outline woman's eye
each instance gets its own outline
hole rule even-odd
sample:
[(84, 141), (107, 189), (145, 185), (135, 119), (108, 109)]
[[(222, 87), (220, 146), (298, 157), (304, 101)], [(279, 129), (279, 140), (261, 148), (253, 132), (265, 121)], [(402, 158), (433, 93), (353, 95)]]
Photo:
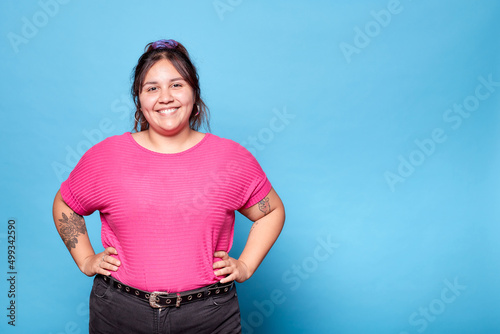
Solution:
[(157, 88), (155, 87), (149, 87), (147, 90), (148, 92), (157, 90)]
[(182, 86), (182, 84), (178, 83), (174, 83), (172, 86), (172, 87), (177, 88), (183, 87)]

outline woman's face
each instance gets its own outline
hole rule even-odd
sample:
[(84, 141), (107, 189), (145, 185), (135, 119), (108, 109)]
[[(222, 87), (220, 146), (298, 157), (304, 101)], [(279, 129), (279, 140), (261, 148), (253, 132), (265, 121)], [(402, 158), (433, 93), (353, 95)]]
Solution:
[(141, 108), (144, 115), (149, 124), (149, 130), (165, 136), (173, 136), (183, 131), (189, 130), (189, 118), (192, 112), (194, 103), (194, 93), (192, 88), (182, 77), (169, 60), (163, 59), (155, 63), (146, 74), (144, 82), (139, 97)]

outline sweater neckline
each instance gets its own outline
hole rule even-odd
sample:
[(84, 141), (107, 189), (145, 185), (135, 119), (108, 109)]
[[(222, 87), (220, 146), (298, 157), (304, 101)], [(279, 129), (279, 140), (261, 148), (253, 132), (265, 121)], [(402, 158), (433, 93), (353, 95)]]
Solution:
[(175, 153), (162, 153), (150, 150), (151, 149), (146, 148), (141, 145), (132, 137), (132, 133), (130, 132), (126, 132), (125, 134), (128, 139), (133, 143), (133, 145), (146, 152), (155, 155), (172, 157), (174, 156), (178, 156), (186, 154), (196, 149), (204, 143), (212, 134), (208, 133), (205, 133), (205, 136), (197, 143), (193, 146), (183, 151)]

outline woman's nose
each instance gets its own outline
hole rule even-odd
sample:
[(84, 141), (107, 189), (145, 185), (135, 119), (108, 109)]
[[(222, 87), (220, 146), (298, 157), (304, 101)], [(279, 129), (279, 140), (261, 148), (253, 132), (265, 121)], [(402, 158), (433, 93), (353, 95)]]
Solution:
[(163, 103), (167, 103), (173, 100), (171, 93), (169, 89), (163, 89), (161, 92), (159, 100)]

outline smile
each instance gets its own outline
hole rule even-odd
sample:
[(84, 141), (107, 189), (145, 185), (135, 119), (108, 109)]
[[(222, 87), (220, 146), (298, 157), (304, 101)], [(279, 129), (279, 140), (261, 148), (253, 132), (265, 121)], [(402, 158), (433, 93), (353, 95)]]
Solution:
[(157, 112), (161, 114), (171, 114), (178, 110), (180, 108), (168, 108), (170, 109), (166, 109), (158, 110)]

